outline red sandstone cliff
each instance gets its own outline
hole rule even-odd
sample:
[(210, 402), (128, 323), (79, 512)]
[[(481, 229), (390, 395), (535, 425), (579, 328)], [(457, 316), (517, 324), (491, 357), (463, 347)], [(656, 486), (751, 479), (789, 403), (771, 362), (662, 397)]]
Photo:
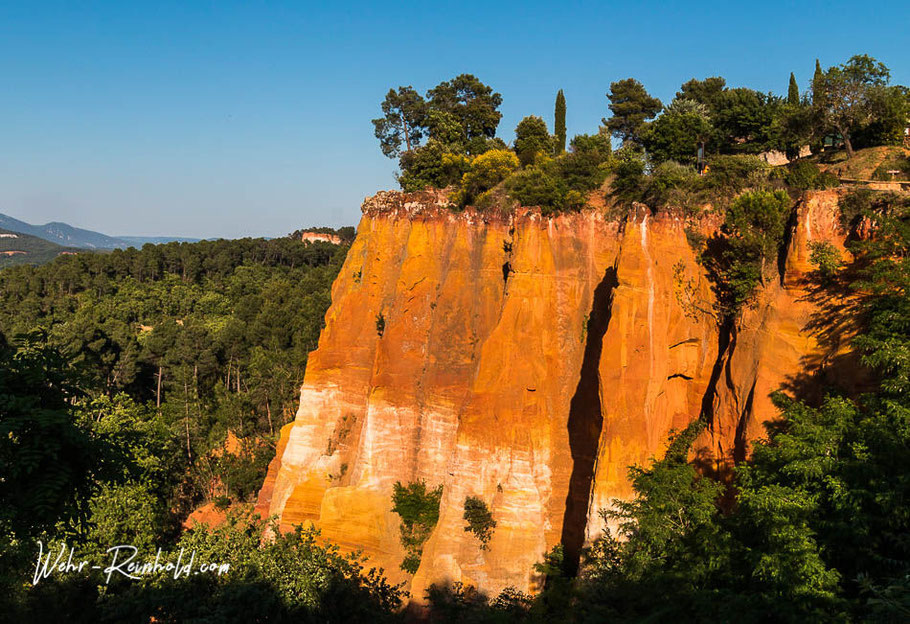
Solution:
[[(462, 581), (494, 593), (510, 585), (527, 592), (537, 586), (532, 567), (548, 549), (561, 541), (574, 551), (601, 529), (598, 510), (631, 493), (625, 469), (661, 452), (669, 430), (683, 427), (704, 412), (712, 425), (698, 442), (698, 453), (720, 468), (747, 451), (747, 441), (762, 434), (762, 422), (776, 415), (768, 394), (781, 386), (798, 387), (809, 364), (840, 356), (840, 341), (819, 339), (813, 327), (821, 305), (804, 286), (809, 240), (827, 240), (843, 248), (836, 217), (836, 192), (817, 192), (798, 203), (780, 279), (768, 281), (731, 331), (721, 331), (710, 313), (713, 292), (686, 239), (686, 227), (711, 233), (711, 222), (687, 223), (673, 216), (653, 216), (641, 205), (620, 221), (593, 210), (547, 218), (528, 208), (507, 216), (448, 210), (439, 195), (382, 193), (366, 201), (357, 236), (334, 286), (325, 329), (309, 361), (296, 420), (285, 427), (257, 506), (262, 514), (278, 514), (283, 527), (311, 521), (330, 539), (349, 549), (361, 549), (395, 581), (407, 580), (416, 599), (435, 581)], [(405, 554), (399, 542), (399, 518), (391, 510), (392, 484), (417, 480), (444, 487), (439, 522), (425, 546), (419, 571), (412, 577), (398, 569)], [(487, 550), (464, 528), (463, 501), (468, 495), (483, 498), (498, 522)]]

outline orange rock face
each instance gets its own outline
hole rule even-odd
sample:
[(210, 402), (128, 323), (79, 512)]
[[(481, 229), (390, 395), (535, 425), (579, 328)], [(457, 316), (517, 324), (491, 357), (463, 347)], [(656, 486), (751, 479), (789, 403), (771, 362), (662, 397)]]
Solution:
[[(603, 528), (597, 511), (632, 493), (626, 478), (627, 467), (661, 453), (669, 430), (680, 429), (707, 410), (712, 425), (699, 442), (700, 452), (720, 464), (731, 461), (776, 413), (767, 394), (793, 380), (821, 349), (808, 326), (818, 306), (808, 297), (800, 276), (808, 269), (808, 241), (829, 240), (842, 247), (835, 215), (836, 193), (820, 193), (803, 200), (789, 244), (784, 278), (763, 286), (755, 308), (747, 311), (729, 336), (722, 335), (712, 314), (713, 294), (687, 238), (686, 228), (711, 233), (711, 222), (694, 224), (669, 216), (653, 216), (641, 205), (620, 221), (593, 210), (547, 218), (528, 208), (505, 216), (447, 210), (442, 195), (382, 193), (366, 201), (358, 234), (332, 290), (332, 303), (317, 350), (310, 355), (296, 420), (285, 427), (256, 508), (263, 514), (278, 514), (283, 528), (311, 521), (344, 549), (360, 549), (394, 581), (405, 581), (418, 601), (431, 583), (461, 581), (493, 594), (509, 586), (528, 592), (538, 588), (532, 567), (553, 546), (562, 542), (571, 555)], [(393, 483), (418, 481), (443, 488), (439, 522), (424, 547), (420, 568), (413, 577), (398, 569), (404, 554), (391, 498)], [(467, 495), (484, 499), (497, 524), (486, 548), (465, 527), (464, 502)]]
[(318, 232), (312, 232), (306, 231), (301, 234), (301, 241), (306, 242), (326, 242), (334, 244), (341, 244), (341, 238), (333, 234)]

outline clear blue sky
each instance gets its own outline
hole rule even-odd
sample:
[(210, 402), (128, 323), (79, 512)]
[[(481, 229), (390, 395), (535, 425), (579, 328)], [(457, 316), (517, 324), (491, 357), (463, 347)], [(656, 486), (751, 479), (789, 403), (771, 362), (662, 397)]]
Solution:
[(478, 2), (405, 4), (400, 2), (336, 4), (332, 7), (296, 2), (53, 2), (0, 0), (0, 211), (31, 222), (58, 220), (112, 234), (210, 236), (280, 235), (302, 226), (357, 224), (361, 199), (379, 189), (394, 187), (395, 163), (381, 155), (370, 124), (388, 87), (410, 83), (421, 92), (461, 72), (472, 72), (503, 94), (501, 136), (509, 141), (521, 116), (538, 113), (552, 124), (553, 98), (560, 87), (567, 93), (569, 134), (594, 131), (605, 112), (609, 82), (633, 75), (666, 102), (687, 78), (723, 75), (731, 85), (785, 93), (790, 70), (805, 88), (818, 56), (825, 67), (868, 52), (891, 67), (893, 82), (910, 85), (910, 3), (905, 1), (867, 3), (847, 2), (514, 3)]

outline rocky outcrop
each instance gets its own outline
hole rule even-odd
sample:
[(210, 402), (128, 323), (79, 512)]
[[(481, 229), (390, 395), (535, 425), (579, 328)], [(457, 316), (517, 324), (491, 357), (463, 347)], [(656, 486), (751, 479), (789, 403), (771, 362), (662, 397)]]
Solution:
[(334, 234), (319, 232), (305, 231), (301, 233), (301, 241), (305, 243), (320, 242), (326, 242), (337, 245), (342, 243), (342, 241), (340, 237)]
[[(296, 419), (285, 427), (256, 508), (263, 514), (278, 514), (282, 528), (311, 521), (342, 548), (361, 550), (394, 581), (406, 581), (417, 600), (433, 582), (460, 581), (494, 593), (510, 585), (526, 592), (538, 588), (532, 567), (554, 544), (563, 543), (570, 557), (602, 528), (598, 510), (631, 493), (626, 468), (661, 453), (669, 430), (680, 429), (704, 413), (711, 424), (698, 443), (698, 458), (717, 468), (731, 463), (776, 413), (767, 395), (783, 385), (801, 383), (806, 364), (824, 351), (812, 328), (820, 307), (804, 284), (810, 240), (829, 240), (842, 247), (835, 214), (836, 192), (812, 194), (799, 204), (785, 255), (780, 259), (784, 277), (764, 283), (755, 304), (734, 327), (721, 329), (712, 314), (713, 292), (686, 237), (695, 231), (709, 235), (717, 226), (709, 220), (690, 222), (637, 207), (622, 219), (610, 219), (600, 209), (548, 217), (526, 207), (503, 215), (450, 210), (443, 194), (381, 193), (366, 201), (356, 238), (332, 290), (332, 303), (317, 350), (310, 355)], [(391, 498), (393, 483), (417, 481), (443, 486), (439, 521), (425, 545), (420, 566), (413, 578), (398, 569), (404, 554)], [(467, 495), (484, 499), (497, 524), (486, 549), (465, 527), (463, 504)]]

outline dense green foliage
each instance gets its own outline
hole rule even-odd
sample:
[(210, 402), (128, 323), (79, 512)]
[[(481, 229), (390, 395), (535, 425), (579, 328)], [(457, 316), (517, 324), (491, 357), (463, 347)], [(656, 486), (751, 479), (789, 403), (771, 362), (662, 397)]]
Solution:
[(839, 186), (840, 183), (837, 177), (832, 174), (826, 172), (822, 172), (816, 164), (810, 161), (803, 160), (799, 160), (788, 165), (784, 178), (786, 183), (789, 188), (800, 191), (805, 190), (831, 188)]
[(0, 475), (0, 535), (7, 536), (27, 538), (53, 528), (59, 522), (72, 526), (85, 518), (87, 503), (104, 462), (111, 450), (74, 421), (72, 403), (80, 393), (67, 376), (65, 360), (37, 335), (27, 336), (18, 349), (8, 345), (0, 333)]
[[(849, 158), (855, 145), (863, 147), (901, 143), (910, 112), (910, 89), (888, 85), (890, 70), (869, 56), (855, 56), (846, 63), (823, 72), (817, 61), (812, 87), (802, 98), (792, 72), (785, 98), (744, 87), (729, 87), (722, 76), (687, 80), (666, 107), (633, 78), (613, 82), (607, 95), (612, 116), (604, 119), (598, 133), (573, 138), (570, 154), (575, 157), (565, 161), (565, 97), (559, 90), (554, 111), (555, 135), (550, 135), (542, 117), (526, 115), (516, 128), (511, 148), (495, 135), (502, 97), (471, 75), (463, 75), (429, 90), (425, 101), (406, 86), (390, 92), (383, 104), (381, 148), (390, 155), (400, 155), (398, 180), (404, 190), (450, 189), (451, 206), (506, 211), (516, 203), (538, 207), (546, 214), (577, 210), (591, 203), (591, 193), (609, 178), (608, 207), (640, 200), (655, 209), (670, 207), (692, 214), (707, 205), (724, 211), (734, 196), (745, 189), (785, 188), (793, 192), (838, 186), (837, 176), (818, 168), (819, 152), (845, 145)], [(882, 163), (874, 178), (890, 179), (889, 171), (910, 172), (907, 159)], [(772, 162), (781, 156), (773, 152), (783, 152), (792, 163), (788, 170), (775, 174), (757, 158)], [(503, 153), (513, 151), (522, 167), (513, 172), (492, 163), (505, 164)], [(413, 142), (400, 154), (406, 126), (418, 125)], [(613, 154), (610, 135), (622, 142), (622, 149)], [(477, 160), (487, 152), (496, 152), (495, 158)], [(806, 149), (811, 147), (812, 161), (805, 160)], [(829, 151), (822, 158), (831, 162)]]
[(738, 194), (745, 190), (765, 190), (773, 188), (775, 183), (771, 176), (772, 168), (760, 158), (750, 155), (715, 155), (708, 158), (708, 167), (703, 175), (698, 175), (693, 167), (670, 160), (651, 166), (650, 175), (645, 174), (648, 164), (644, 153), (632, 150), (624, 149), (618, 151), (610, 166), (613, 177), (610, 189), (616, 198), (626, 201), (642, 201), (657, 210), (680, 210), (685, 214), (698, 214), (708, 204), (717, 212), (722, 212)]
[(428, 143), (403, 154), (400, 159), (401, 172), (398, 177), (398, 181), (404, 191), (415, 191), (430, 187), (435, 188), (444, 188), (459, 183), (470, 167), (471, 158), (461, 154), (450, 152), (444, 144), (435, 139), (431, 139)]
[(455, 197), (458, 204), (464, 206), (482, 200), (483, 195), (495, 187), (509, 176), (519, 165), (518, 158), (511, 150), (491, 150), (471, 159), (469, 168), (462, 177), (460, 188)]
[[(43, 267), (16, 267), (0, 273), (0, 330), (10, 336), (40, 328), (47, 333), (49, 343), (71, 356), (89, 378), (92, 393), (112, 396), (123, 391), (139, 402), (153, 401), (167, 416), (191, 420), (190, 444), (210, 445), (209, 435), (223, 437), (228, 427), (240, 434), (275, 430), (294, 403), (294, 388), (301, 376), (308, 352), (314, 348), (329, 299), (328, 291), (345, 249), (322, 243), (308, 245), (288, 239), (247, 240), (172, 244), (101, 254), (69, 255)], [(207, 449), (188, 449), (191, 457)], [(214, 430), (212, 418), (221, 422)]]
[(660, 116), (643, 131), (641, 140), (651, 157), (657, 162), (672, 161), (694, 165), (698, 146), (709, 140), (713, 129), (709, 119), (708, 109), (705, 105), (695, 101), (683, 99), (673, 101)]
[(406, 551), (406, 556), (400, 568), (412, 574), (417, 572), (420, 562), (423, 545), (429, 537), (439, 518), (439, 507), (442, 495), (442, 485), (428, 491), (425, 481), (416, 481), (405, 486), (398, 482), (394, 483), (392, 500), (393, 504), (392, 511), (400, 515), (400, 540)]
[(716, 310), (718, 319), (732, 320), (762, 281), (773, 277), (777, 270), (777, 260), (784, 237), (786, 223), (790, 215), (791, 201), (785, 191), (748, 191), (736, 198), (726, 210), (724, 222), (719, 233), (708, 239), (700, 251), (700, 260), (705, 267), (712, 282), (716, 297)]
[[(600, 186), (608, 174), (606, 165), (610, 157), (610, 151), (599, 146), (597, 137), (576, 137), (571, 151), (553, 159), (541, 159), (537, 164), (517, 172), (508, 178), (505, 184), (509, 197), (526, 206), (539, 206), (545, 215), (562, 210), (576, 210), (584, 206), (586, 194)], [(583, 146), (580, 150), (577, 145)]]
[(260, 520), (241, 514), (231, 514), (226, 524), (214, 530), (203, 528), (189, 531), (182, 536), (176, 548), (195, 553), (199, 561), (232, 562), (232, 569), (225, 575), (208, 575), (190, 580), (176, 587), (173, 581), (156, 577), (137, 583), (116, 601), (102, 601), (101, 613), (111, 621), (148, 619), (152, 615), (157, 621), (178, 622), (215, 616), (215, 621), (322, 622), (392, 621), (393, 615), (401, 600), (400, 590), (388, 584), (377, 570), (363, 574), (363, 559), (357, 555), (341, 555), (336, 546), (323, 543), (315, 529), (298, 529), (284, 534), (271, 527), (275, 538), (264, 543), (260, 540), (264, 527)]
[[(84, 613), (84, 621), (184, 621), (205, 616), (211, 622), (234, 622), (241, 612), (251, 621), (348, 621), (391, 614), (401, 598), (377, 573), (360, 577), (361, 561), (339, 556), (332, 546), (317, 545), (313, 532), (291, 534), (258, 548), (262, 527), (244, 518), (210, 533), (202, 528), (180, 536), (180, 523), (199, 502), (237, 503), (251, 500), (259, 490), (280, 427), (291, 417), (308, 352), (315, 347), (329, 300), (329, 290), (347, 248), (286, 238), (172, 244), (101, 254), (68, 255), (42, 267), (13, 267), (0, 272), (0, 512), (0, 586), (4, 605), (22, 621), (64, 621), (73, 613)], [(222, 578), (168, 580), (167, 574), (132, 584), (115, 582), (101, 592), (87, 575), (56, 575), (32, 588), (23, 581), (33, 573), (38, 539), (47, 547), (64, 540), (87, 556), (99, 556), (114, 544), (132, 544), (147, 558), (160, 547), (172, 561), (181, 548), (198, 550), (196, 556), (228, 562), (235, 572)], [(239, 439), (238, 448), (227, 452), (221, 447), (229, 430)]]
[[(262, 540), (266, 525), (257, 516), (234, 510), (219, 528), (198, 527), (185, 532), (173, 546), (158, 553), (156, 549), (141, 549), (141, 562), (154, 561), (157, 554), (161, 562), (176, 562), (182, 553), (184, 565), (192, 552), (195, 572), (175, 579), (172, 574), (152, 574), (128, 581), (116, 572), (106, 586), (79, 579), (77, 575), (57, 575), (41, 581), (31, 592), (31, 597), (3, 614), (18, 621), (49, 622), (205, 622), (215, 624), (239, 622), (398, 622), (397, 612), (403, 598), (399, 587), (389, 585), (379, 569), (364, 570), (364, 560), (356, 554), (342, 555), (336, 546), (324, 542), (313, 528), (281, 533), (274, 524), (270, 528), (275, 538)], [(91, 562), (106, 565), (111, 562), (89, 551), (80, 551), (78, 557), (88, 557)], [(201, 572), (201, 564), (219, 564), (215, 571)]]
[[(404, 190), (415, 191), (430, 187), (441, 188), (457, 184), (470, 167), (471, 158), (491, 150), (506, 149), (505, 143), (494, 137), (502, 115), (498, 109), (502, 101), (502, 96), (471, 74), (462, 74), (431, 89), (423, 97), (410, 86), (390, 90), (381, 104), (383, 116), (372, 121), (383, 154), (391, 158), (400, 157), (398, 180)], [(428, 140), (424, 145), (419, 144), (425, 136)]]
[(642, 84), (633, 78), (630, 78), (611, 83), (607, 97), (610, 103), (609, 108), (612, 114), (610, 118), (603, 120), (604, 125), (625, 145), (633, 143), (640, 143), (640, 135), (646, 121), (655, 117), (662, 110), (662, 104), (659, 99), (650, 96)]
[(465, 137), (470, 153), (479, 153), (474, 146), (484, 146), (484, 141), (477, 143), (477, 139), (493, 138), (502, 116), (498, 109), (502, 102), (502, 96), (471, 74), (462, 74), (452, 79), (441, 83), (427, 92), (428, 104), (431, 109), (450, 114), (460, 125)]
[[(838, 132), (850, 157), (854, 151), (852, 137), (866, 127), (868, 133), (880, 135), (879, 140), (898, 139), (907, 122), (907, 115), (910, 110), (906, 90), (900, 87), (887, 87), (891, 74), (885, 65), (866, 55), (856, 55), (842, 65), (831, 67), (813, 80), (813, 109), (823, 127)], [(876, 124), (877, 128), (868, 129), (869, 124)]]
[(548, 157), (553, 150), (553, 140), (542, 118), (535, 116), (527, 116), (520, 121), (515, 130), (514, 150), (522, 166), (529, 166), (543, 157)]

